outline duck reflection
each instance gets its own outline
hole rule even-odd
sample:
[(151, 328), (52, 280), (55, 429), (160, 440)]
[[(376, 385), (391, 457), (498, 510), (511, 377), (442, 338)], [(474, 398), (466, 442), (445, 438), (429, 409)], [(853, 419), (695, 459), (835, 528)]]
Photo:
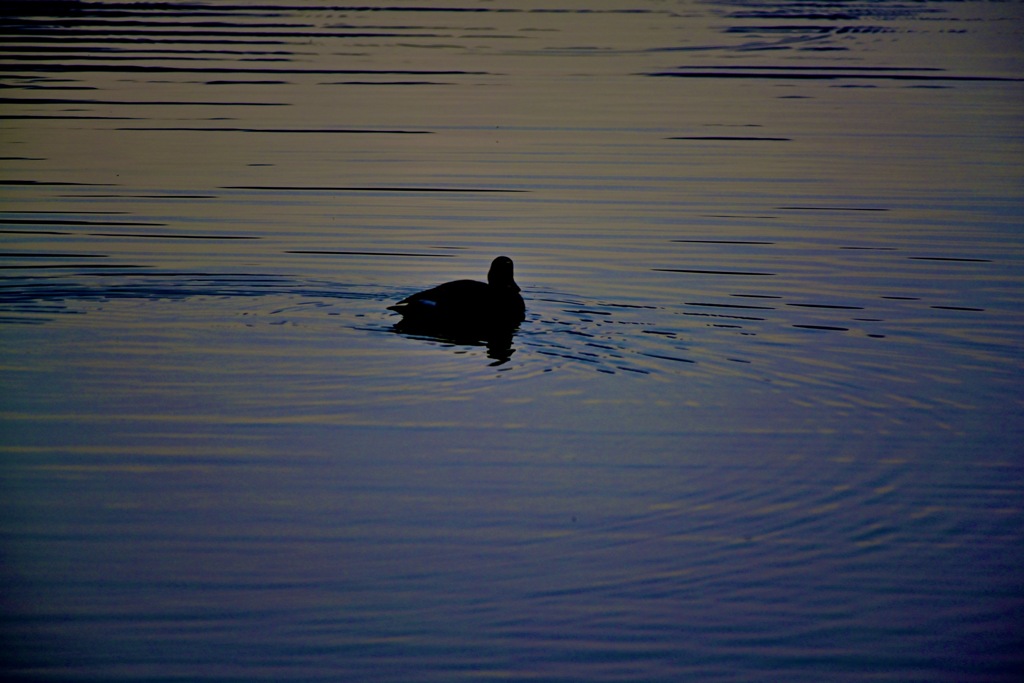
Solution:
[(494, 361), (489, 365), (496, 366), (506, 363), (515, 352), (512, 340), (519, 326), (502, 328), (474, 328), (461, 327), (457, 328), (434, 326), (406, 319), (397, 323), (391, 328), (393, 332), (412, 338), (460, 346), (486, 347), (488, 358)]

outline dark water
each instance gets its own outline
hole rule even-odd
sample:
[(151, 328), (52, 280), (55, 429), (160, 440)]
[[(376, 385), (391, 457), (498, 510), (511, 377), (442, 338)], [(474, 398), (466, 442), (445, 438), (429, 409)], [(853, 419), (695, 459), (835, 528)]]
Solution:
[[(1024, 328), (1024, 3), (1009, 2), (467, 2), (349, 6), (308, 3), (8, 3), (0, 43), (0, 361), (2, 666), (7, 678), (34, 680), (1016, 681), (1024, 666), (1024, 433), (1022, 383)], [(446, 279), (481, 278), (495, 255), (514, 258), (528, 318), (507, 344), (466, 344), (396, 333), (387, 304)]]

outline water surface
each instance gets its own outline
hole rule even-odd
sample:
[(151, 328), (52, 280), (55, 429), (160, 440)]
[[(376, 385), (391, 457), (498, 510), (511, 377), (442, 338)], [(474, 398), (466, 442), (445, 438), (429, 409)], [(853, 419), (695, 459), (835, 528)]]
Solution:
[[(2, 662), (10, 678), (55, 680), (778, 680), (1011, 681), (1024, 669), (1022, 565), (1022, 147), (1022, 3), (768, 3), (686, 1), (625, 3), (446, 2), (418, 5), (21, 3), (4, 12), (0, 239)], [(514, 258), (528, 318), (507, 344), (470, 344), (396, 333), (389, 303), (449, 279), (481, 278), (499, 253)]]

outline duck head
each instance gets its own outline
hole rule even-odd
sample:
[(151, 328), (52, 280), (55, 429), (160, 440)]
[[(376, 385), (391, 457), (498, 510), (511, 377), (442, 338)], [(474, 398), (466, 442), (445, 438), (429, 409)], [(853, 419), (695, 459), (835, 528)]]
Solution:
[(513, 269), (513, 263), (511, 259), (505, 256), (499, 256), (492, 261), (487, 277), (489, 286), (517, 293), (521, 291), (519, 287), (514, 280)]

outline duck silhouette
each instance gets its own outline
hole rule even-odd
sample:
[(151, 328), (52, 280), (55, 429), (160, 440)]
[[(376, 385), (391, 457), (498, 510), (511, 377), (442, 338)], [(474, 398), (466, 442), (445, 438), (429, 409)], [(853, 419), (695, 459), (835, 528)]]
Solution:
[(511, 333), (525, 318), (525, 306), (520, 287), (515, 283), (513, 261), (505, 256), (499, 256), (491, 263), (486, 283), (473, 280), (459, 280), (445, 283), (410, 296), (387, 308), (401, 314), (403, 318), (395, 327), (397, 331), (426, 334), (450, 338), (466, 337), (485, 338), (490, 335)]

